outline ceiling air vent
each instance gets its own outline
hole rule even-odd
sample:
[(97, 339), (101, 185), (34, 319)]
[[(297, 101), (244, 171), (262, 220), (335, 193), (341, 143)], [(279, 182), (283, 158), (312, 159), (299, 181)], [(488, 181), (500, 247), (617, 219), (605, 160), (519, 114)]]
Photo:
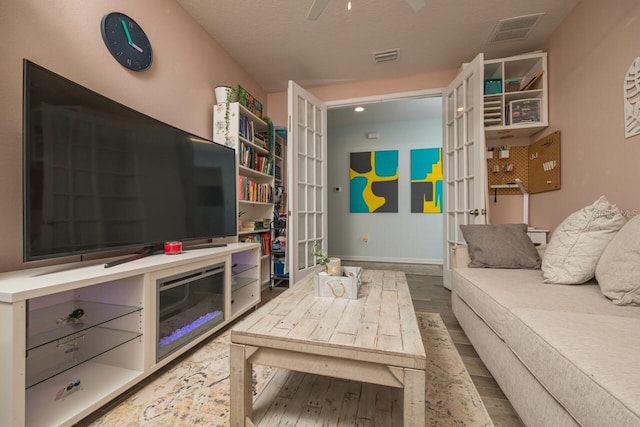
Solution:
[(490, 43), (495, 43), (525, 39), (544, 14), (545, 13), (538, 13), (519, 17), (503, 19), (499, 21), (490, 40)]
[(381, 51), (372, 53), (373, 59), (375, 63), (380, 63), (385, 62), (394, 61), (399, 59), (400, 49), (390, 49), (392, 50)]

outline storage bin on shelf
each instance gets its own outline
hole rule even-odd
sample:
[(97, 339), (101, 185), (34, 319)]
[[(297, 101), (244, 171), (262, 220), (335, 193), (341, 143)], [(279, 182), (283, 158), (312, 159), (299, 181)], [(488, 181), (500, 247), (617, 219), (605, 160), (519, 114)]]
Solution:
[(525, 99), (510, 101), (509, 106), (511, 124), (521, 124), (539, 122), (541, 121), (540, 113), (541, 101), (539, 98), (532, 98), (530, 99)]

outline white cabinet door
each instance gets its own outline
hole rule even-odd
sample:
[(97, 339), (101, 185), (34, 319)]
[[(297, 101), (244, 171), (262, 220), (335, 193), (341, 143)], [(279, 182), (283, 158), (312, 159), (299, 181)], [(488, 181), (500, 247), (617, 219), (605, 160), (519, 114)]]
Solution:
[(303, 277), (310, 273), (316, 264), (316, 259), (311, 255), (315, 242), (327, 252), (327, 192), (326, 161), (327, 147), (326, 140), (327, 128), (326, 123), (327, 109), (326, 105), (292, 81), (289, 81), (288, 92), (288, 121), (287, 168), (287, 188), (290, 195), (289, 200), (287, 248), (289, 260), (290, 285), (294, 285)]
[(444, 226), (444, 286), (450, 289), (451, 277), (451, 248), (464, 242), (459, 226), (463, 224), (486, 223), (486, 163), (484, 158), (485, 142), (483, 123), (483, 54), (479, 54), (471, 63), (466, 65), (445, 91), (443, 95), (443, 169), (445, 184), (444, 201), (445, 205)]

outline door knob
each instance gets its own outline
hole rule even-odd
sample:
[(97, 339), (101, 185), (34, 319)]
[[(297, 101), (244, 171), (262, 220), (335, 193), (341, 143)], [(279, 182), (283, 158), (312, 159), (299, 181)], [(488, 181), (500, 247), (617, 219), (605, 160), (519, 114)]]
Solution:
[(474, 215), (475, 216), (479, 215), (479, 210), (477, 209), (472, 209), (474, 210), (470, 210), (469, 213), (470, 215)]

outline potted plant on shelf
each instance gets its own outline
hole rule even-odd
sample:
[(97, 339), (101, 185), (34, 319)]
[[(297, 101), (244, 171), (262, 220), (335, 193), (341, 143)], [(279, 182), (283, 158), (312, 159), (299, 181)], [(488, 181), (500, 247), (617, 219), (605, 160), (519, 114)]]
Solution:
[(224, 125), (223, 129), (225, 137), (225, 145), (234, 146), (229, 140), (229, 135), (230, 115), (231, 117), (230, 108), (230, 104), (233, 102), (237, 102), (238, 98), (238, 91), (237, 87), (223, 86), (217, 86), (214, 90), (216, 98), (217, 104), (224, 104), (225, 111), (224, 114)]

